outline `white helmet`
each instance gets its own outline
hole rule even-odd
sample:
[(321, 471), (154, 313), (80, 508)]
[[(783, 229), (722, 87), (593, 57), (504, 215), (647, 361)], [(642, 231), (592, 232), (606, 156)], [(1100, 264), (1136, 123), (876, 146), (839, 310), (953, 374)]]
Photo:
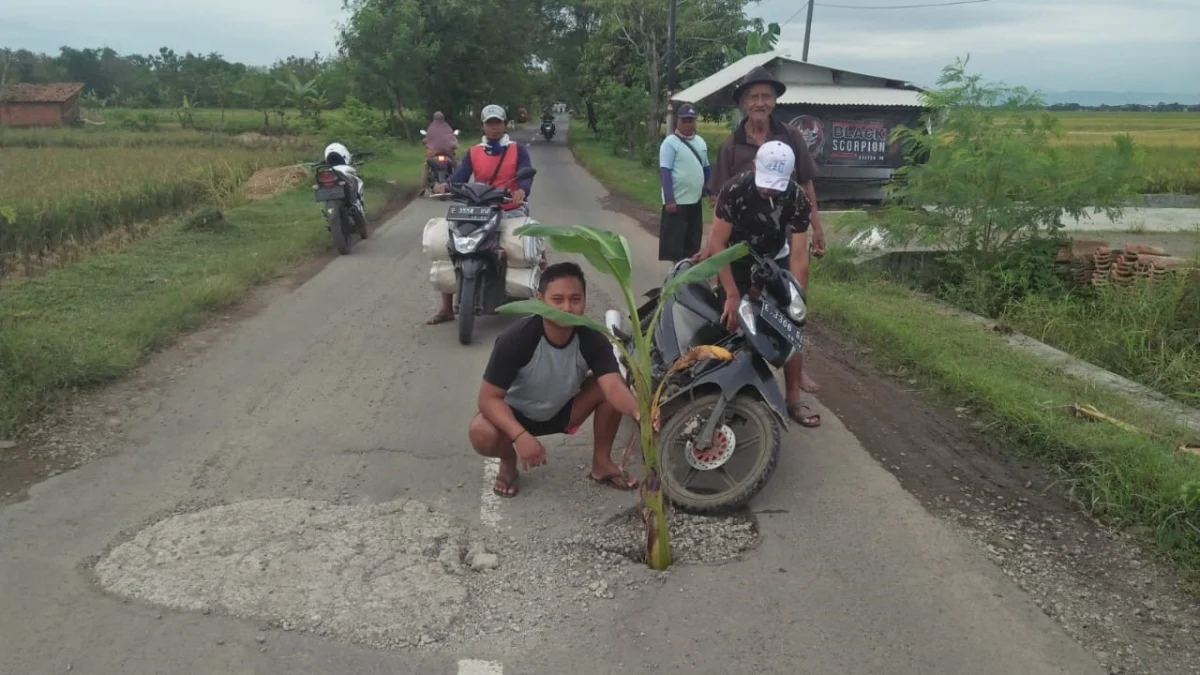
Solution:
[(484, 107), (481, 113), (481, 120), (485, 123), (492, 119), (497, 119), (501, 121), (507, 121), (506, 112), (503, 107), (495, 104), (491, 104)]
[(330, 144), (325, 148), (324, 153), (325, 161), (331, 165), (351, 165), (352, 161), (352, 156), (349, 150), (341, 143), (334, 142)]

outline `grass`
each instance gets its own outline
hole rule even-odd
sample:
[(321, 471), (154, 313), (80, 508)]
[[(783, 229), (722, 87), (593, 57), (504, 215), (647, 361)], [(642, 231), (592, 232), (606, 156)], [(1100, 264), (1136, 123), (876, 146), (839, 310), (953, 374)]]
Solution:
[[(253, 285), (288, 272), (305, 259), (330, 247), (330, 238), (308, 184), (304, 184), (273, 198), (225, 210), (228, 227), (208, 231), (191, 229), (178, 222), (117, 252), (92, 256), (37, 277), (10, 281), (0, 292), (0, 438), (10, 438), (73, 390), (99, 385), (127, 374), (152, 352), (170, 344), (180, 332), (199, 325), (213, 310), (234, 303)], [(367, 209), (378, 211), (397, 188), (384, 180), (394, 180), (404, 190), (419, 182), (422, 152), (419, 146), (403, 146), (363, 167), (361, 174), (367, 182)]]
[[(1113, 523), (1147, 527), (1160, 550), (1181, 564), (1191, 574), (1200, 576), (1200, 457), (1174, 450), (1182, 433), (1152, 411), (1142, 410), (1120, 396), (1087, 385), (1010, 348), (1000, 337), (968, 323), (896, 284), (880, 280), (869, 281), (846, 274), (847, 264), (837, 263), (845, 248), (832, 247), (825, 259), (814, 265), (814, 313), (819, 321), (834, 326), (873, 351), (873, 356), (886, 364), (904, 368), (932, 384), (946, 399), (966, 405), (988, 421), (990, 433), (1015, 451), (1038, 459), (1058, 473), (1071, 494), (1090, 512)], [(612, 156), (606, 145), (581, 134), (570, 140), (582, 162), (607, 186), (655, 209), (659, 199), (653, 190), (654, 170), (632, 160)], [(1063, 407), (1077, 401), (1090, 404), (1144, 430), (1136, 433), (1110, 425), (1075, 419)], [(706, 137), (714, 149), (719, 141)]]

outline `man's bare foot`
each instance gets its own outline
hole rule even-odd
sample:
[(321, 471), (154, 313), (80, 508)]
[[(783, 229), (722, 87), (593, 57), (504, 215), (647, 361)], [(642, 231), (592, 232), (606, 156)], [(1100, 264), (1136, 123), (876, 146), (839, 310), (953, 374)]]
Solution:
[(619, 490), (631, 490), (637, 487), (638, 483), (635, 478), (630, 477), (610, 460), (599, 465), (594, 464), (592, 471), (589, 475), (589, 479), (598, 484), (612, 487)]
[(519, 475), (515, 457), (512, 462), (508, 467), (505, 461), (501, 459), (498, 475), (493, 487), (494, 494), (503, 498), (511, 498), (517, 496), (519, 490), (517, 486)]
[(820, 386), (806, 374), (802, 374), (800, 388), (807, 393), (816, 393), (820, 391)]
[(426, 324), (432, 326), (452, 321), (455, 319), (454, 315), (439, 311), (439, 312), (425, 322)]

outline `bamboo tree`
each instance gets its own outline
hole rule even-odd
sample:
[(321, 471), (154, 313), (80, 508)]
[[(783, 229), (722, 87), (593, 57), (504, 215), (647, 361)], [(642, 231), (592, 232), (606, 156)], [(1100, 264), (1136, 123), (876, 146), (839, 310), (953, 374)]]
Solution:
[[(534, 314), (562, 325), (585, 326), (598, 331), (609, 339), (623, 355), (629, 369), (635, 395), (639, 403), (641, 447), (645, 476), (641, 483), (640, 492), (647, 531), (646, 559), (649, 566), (657, 570), (667, 570), (672, 561), (662, 485), (658, 441), (654, 426), (658, 391), (652, 379), (650, 356), (651, 340), (666, 300), (683, 284), (705, 280), (715, 275), (724, 266), (748, 253), (746, 244), (735, 245), (682, 272), (663, 287), (657, 307), (645, 330), (637, 318), (638, 307), (633, 290), (632, 258), (628, 240), (623, 236), (607, 230), (585, 226), (558, 227), (543, 225), (525, 225), (514, 232), (521, 236), (546, 237), (552, 248), (561, 252), (582, 255), (593, 268), (616, 279), (621, 289), (630, 319), (633, 353), (627, 351), (622, 341), (598, 322), (586, 316), (577, 316), (554, 308), (536, 299), (517, 301), (501, 306), (498, 311), (504, 314)], [(680, 359), (680, 367), (673, 363), (672, 372), (701, 358), (724, 358), (729, 354), (723, 350), (709, 349), (690, 352)]]

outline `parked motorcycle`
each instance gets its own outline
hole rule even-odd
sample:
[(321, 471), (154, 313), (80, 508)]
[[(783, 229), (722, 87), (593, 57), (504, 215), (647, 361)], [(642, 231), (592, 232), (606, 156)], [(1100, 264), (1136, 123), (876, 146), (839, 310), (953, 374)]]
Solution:
[[(502, 244), (500, 226), (503, 216), (501, 204), (512, 199), (508, 189), (481, 183), (470, 182), (458, 184), (449, 183), (447, 194), (434, 196), (449, 198), (458, 203), (449, 207), (446, 217), (449, 234), (447, 247), (456, 278), (457, 290), (454, 296), (454, 310), (457, 316), (459, 342), (465, 345), (470, 343), (476, 316), (495, 313), (498, 307), (512, 300), (506, 289), (508, 277), (508, 256)], [(538, 171), (528, 166), (518, 172), (513, 182), (533, 177)], [(520, 226), (510, 220), (513, 228)]]
[(314, 200), (323, 204), (322, 212), (327, 219), (327, 227), (330, 232), (335, 247), (341, 255), (349, 254), (351, 234), (357, 232), (364, 241), (369, 235), (363, 200), (363, 181), (359, 178), (355, 162), (360, 165), (374, 153), (368, 152), (351, 153), (343, 144), (333, 143), (325, 148), (325, 160), (308, 164), (315, 169)]
[[(426, 157), (427, 168), (426, 177), (425, 194), (432, 194), (432, 189), (434, 185), (447, 182), (458, 164), (453, 156), (445, 153), (439, 153), (431, 157)], [(419, 132), (424, 136), (427, 135), (427, 131), (423, 129)], [(454, 130), (454, 135), (459, 136), (459, 130)]]
[[(722, 303), (707, 282), (687, 283), (663, 301), (657, 288), (645, 295), (651, 299), (638, 310), (638, 320), (645, 330), (659, 302), (666, 302), (651, 342), (652, 381), (656, 388), (673, 362), (693, 346), (717, 345), (728, 349), (735, 357), (729, 361), (704, 360), (671, 376), (660, 401), (660, 454), (664, 494), (680, 509), (695, 513), (711, 513), (740, 507), (757, 495), (770, 479), (778, 463), (782, 430), (787, 427), (786, 404), (771, 367), (780, 368), (796, 353), (803, 350), (807, 310), (804, 292), (795, 277), (772, 260), (752, 252), (752, 290), (742, 298), (737, 311), (739, 328), (731, 333), (721, 321)], [(631, 337), (622, 330), (621, 312), (609, 309), (604, 322), (631, 355), (636, 351)], [(666, 278), (667, 282), (693, 265), (685, 259), (673, 266)], [(628, 365), (614, 346), (626, 378), (630, 379)], [(736, 465), (745, 465), (740, 472), (730, 470)]]
[(546, 141), (551, 141), (555, 133), (556, 128), (554, 122), (551, 120), (543, 120), (540, 128), (540, 132)]

